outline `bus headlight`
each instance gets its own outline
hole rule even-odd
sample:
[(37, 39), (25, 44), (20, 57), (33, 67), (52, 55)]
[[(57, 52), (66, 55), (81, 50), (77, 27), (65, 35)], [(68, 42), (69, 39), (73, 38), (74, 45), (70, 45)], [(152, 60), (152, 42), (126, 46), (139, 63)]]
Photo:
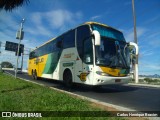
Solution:
[(106, 76), (108, 76), (108, 74), (104, 72), (98, 71), (95, 72), (99, 75)]

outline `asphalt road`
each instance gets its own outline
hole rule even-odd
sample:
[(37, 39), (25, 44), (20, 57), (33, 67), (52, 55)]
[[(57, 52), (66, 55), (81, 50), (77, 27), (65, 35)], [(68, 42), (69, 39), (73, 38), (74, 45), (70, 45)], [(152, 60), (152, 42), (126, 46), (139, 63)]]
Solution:
[[(18, 78), (19, 77), (26, 79), (31, 80), (35, 82), (43, 84), (50, 87), (54, 87), (60, 89), (72, 92), (76, 94), (80, 95), (94, 99), (107, 103), (120, 106), (138, 111), (160, 111), (160, 87), (158, 88), (150, 87), (125, 85), (121, 86), (109, 85), (104, 86), (101, 88), (97, 89), (93, 89), (93, 87), (89, 86), (80, 85), (76, 84), (72, 89), (68, 89), (64, 87), (62, 83), (55, 80), (42, 79), (38, 80), (32, 80), (30, 76), (26, 75), (28, 74), (26, 73), (22, 74), (18, 74)], [(12, 74), (14, 74), (14, 72), (12, 71), (8, 71)]]

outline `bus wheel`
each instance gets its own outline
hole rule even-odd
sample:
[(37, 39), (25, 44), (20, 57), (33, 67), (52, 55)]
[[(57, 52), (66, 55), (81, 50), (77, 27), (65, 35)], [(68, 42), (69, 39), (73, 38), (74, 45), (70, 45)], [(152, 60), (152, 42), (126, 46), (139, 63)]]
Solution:
[(37, 80), (38, 79), (36, 69), (34, 72), (34, 79)]
[(68, 69), (64, 71), (63, 77), (63, 81), (66, 87), (71, 88), (73, 83), (72, 80), (72, 74), (70, 70)]
[(35, 79), (34, 72), (32, 69), (32, 79)]

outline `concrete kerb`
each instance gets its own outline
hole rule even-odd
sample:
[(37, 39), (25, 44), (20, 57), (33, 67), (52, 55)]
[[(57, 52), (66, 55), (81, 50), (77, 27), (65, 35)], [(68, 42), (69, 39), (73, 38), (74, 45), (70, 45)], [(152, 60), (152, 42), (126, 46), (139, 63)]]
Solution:
[(151, 87), (160, 88), (160, 85), (156, 85), (144, 84), (140, 84), (132, 83), (128, 83), (128, 85), (138, 86), (147, 87)]

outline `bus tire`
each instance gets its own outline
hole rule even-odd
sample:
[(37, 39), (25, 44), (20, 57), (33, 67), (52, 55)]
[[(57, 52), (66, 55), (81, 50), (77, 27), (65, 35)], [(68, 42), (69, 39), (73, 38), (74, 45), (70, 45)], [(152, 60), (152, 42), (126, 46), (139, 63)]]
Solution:
[(37, 80), (38, 78), (36, 70), (32, 70), (32, 78), (33, 80)]
[(35, 79), (34, 75), (34, 71), (32, 69), (32, 73), (31, 76), (33, 80)]
[(34, 72), (34, 79), (37, 80), (38, 80), (38, 78), (36, 70)]
[(72, 79), (72, 74), (70, 70), (68, 69), (66, 69), (63, 74), (63, 81), (64, 85), (68, 88), (71, 88), (73, 84)]

